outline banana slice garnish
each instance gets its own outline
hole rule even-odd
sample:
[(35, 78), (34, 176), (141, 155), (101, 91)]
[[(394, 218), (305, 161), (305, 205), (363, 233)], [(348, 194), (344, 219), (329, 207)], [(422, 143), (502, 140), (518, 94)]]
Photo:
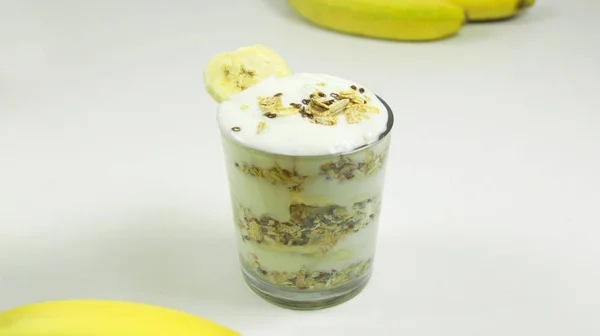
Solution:
[(244, 90), (264, 79), (273, 76), (283, 77), (291, 74), (290, 68), (280, 55), (270, 48), (260, 45), (253, 45), (240, 48), (234, 51), (220, 53), (214, 56), (207, 64), (203, 73), (205, 87), (207, 91), (215, 101), (219, 103)]

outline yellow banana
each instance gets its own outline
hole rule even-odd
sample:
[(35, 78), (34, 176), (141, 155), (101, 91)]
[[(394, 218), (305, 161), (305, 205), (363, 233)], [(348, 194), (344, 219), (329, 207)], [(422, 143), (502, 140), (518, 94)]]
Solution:
[(214, 56), (206, 65), (203, 75), (205, 87), (207, 91), (215, 101), (221, 102), (255, 84), (261, 80), (271, 76), (286, 76), (291, 74), (291, 70), (285, 61), (273, 50), (259, 44), (240, 48), (234, 51), (220, 53)]
[(239, 336), (240, 334), (217, 324), (183, 312), (160, 307), (136, 303), (116, 301), (94, 300), (68, 300), (66, 301), (52, 301), (27, 305), (0, 313), (0, 335), (5, 336), (169, 336), (173, 335), (182, 336)]
[(289, 5), (301, 16), (310, 22), (321, 27), (344, 33), (384, 39), (412, 41), (420, 41), (435, 40), (451, 36), (458, 32), (465, 22), (465, 13), (462, 8), (442, 0), (288, 0)]
[(531, 6), (535, 3), (535, 0), (447, 0), (450, 2), (462, 7), (468, 14), (470, 21), (488, 21), (506, 19), (514, 16), (524, 9)]

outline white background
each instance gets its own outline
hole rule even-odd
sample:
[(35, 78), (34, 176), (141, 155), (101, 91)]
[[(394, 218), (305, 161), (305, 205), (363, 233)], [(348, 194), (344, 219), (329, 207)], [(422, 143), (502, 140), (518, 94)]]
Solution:
[[(543, 0), (524, 15), (513, 21), (467, 25), (457, 37), (433, 43), (405, 43), (373, 40), (337, 34), (307, 25), (278, 0), (162, 1), (52, 1), (0, 0), (0, 310), (39, 301), (72, 298), (96, 298), (138, 301), (185, 310), (237, 330), (244, 335), (361, 335), (576, 335), (600, 335), (600, 114), (598, 108), (600, 81), (600, 1)], [(204, 91), (202, 79), (203, 66), (214, 53), (256, 43), (266, 44), (281, 53), (295, 71), (322, 72), (348, 77), (376, 91), (395, 109), (396, 117), (374, 276), (368, 287), (354, 300), (335, 308), (313, 312), (288, 311), (264, 302), (245, 287), (238, 270), (224, 165), (215, 117), (216, 105)]]

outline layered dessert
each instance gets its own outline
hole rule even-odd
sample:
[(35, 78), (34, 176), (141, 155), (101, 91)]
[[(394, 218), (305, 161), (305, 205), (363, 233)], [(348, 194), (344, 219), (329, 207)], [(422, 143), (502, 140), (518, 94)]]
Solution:
[[(217, 120), (222, 136), (239, 252), (244, 272), (252, 287), (260, 286), (262, 292), (324, 293), (341, 288), (351, 290), (365, 283), (370, 274), (374, 256), (382, 193), (392, 117), (390, 110), (372, 91), (356, 82), (335, 76), (315, 73), (291, 73), (283, 61), (270, 50), (259, 48), (216, 56), (208, 68), (221, 67), (205, 78), (209, 92), (219, 103)], [(238, 62), (241, 54), (245, 62)]]
[(238, 235), (238, 246), (243, 263), (258, 277), (274, 285), (308, 290), (333, 288), (369, 274), (373, 256), (383, 180), (383, 166), (386, 156), (387, 141), (383, 141), (362, 150), (355, 149), (377, 142), (381, 134), (386, 131), (388, 115), (387, 109), (372, 92), (355, 83), (329, 75), (301, 73), (283, 77), (269, 77), (219, 105), (218, 120), (224, 136), (232, 202)]

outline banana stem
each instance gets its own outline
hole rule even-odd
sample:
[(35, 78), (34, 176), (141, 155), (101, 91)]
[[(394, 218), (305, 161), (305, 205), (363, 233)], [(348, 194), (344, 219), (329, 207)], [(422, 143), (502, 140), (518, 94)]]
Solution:
[(522, 10), (532, 6), (535, 2), (535, 0), (520, 0), (517, 4), (516, 10)]

